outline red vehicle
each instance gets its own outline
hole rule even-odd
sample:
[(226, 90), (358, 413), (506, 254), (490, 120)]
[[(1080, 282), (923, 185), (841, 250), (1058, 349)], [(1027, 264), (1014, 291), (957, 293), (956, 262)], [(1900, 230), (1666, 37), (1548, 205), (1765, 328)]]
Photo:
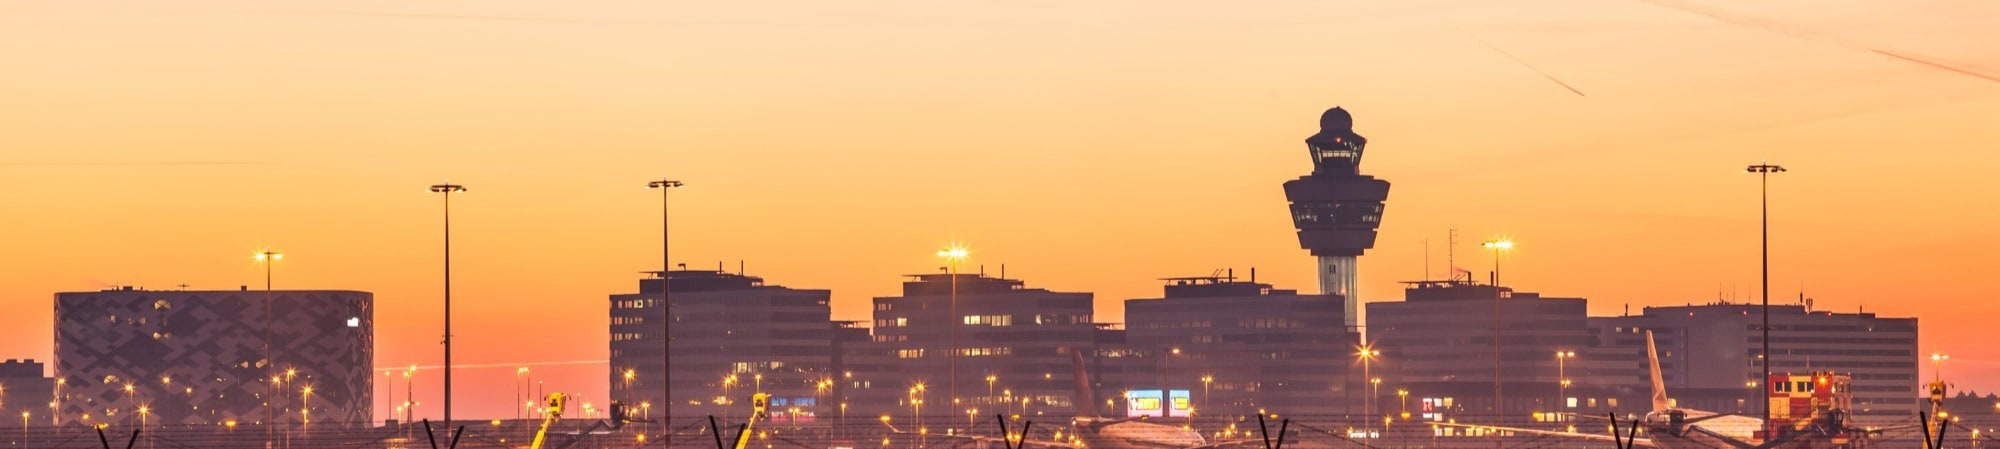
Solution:
[(1767, 381), (1770, 419), (1765, 429), (1759, 432), (1758, 438), (1765, 441), (1783, 441), (1795, 439), (1797, 434), (1810, 433), (1818, 440), (1838, 446), (1846, 446), (1866, 440), (1865, 436), (1847, 426), (1847, 411), (1852, 409), (1851, 376), (1829, 372), (1815, 372), (1803, 375), (1787, 374), (1770, 376)]

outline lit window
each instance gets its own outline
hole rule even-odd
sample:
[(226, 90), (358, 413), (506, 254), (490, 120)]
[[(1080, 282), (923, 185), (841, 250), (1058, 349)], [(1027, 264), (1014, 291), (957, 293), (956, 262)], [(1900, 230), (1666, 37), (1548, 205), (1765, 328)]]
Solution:
[(350, 317), (346, 322), (347, 327), (354, 328), (358, 328), (360, 325), (360, 321), (358, 317)]

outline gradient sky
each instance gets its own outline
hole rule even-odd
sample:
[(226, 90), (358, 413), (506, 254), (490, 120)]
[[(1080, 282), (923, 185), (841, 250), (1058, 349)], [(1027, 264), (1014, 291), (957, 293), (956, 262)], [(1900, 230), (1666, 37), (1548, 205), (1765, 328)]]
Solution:
[[(2000, 255), (2000, 213), (1993, 205), (2000, 146), (2000, 4), (1988, 1), (1256, 1), (748, 1), (0, 1), (0, 305), (0, 357), (52, 358), (52, 293), (127, 285), (227, 290), (261, 281), (253, 250), (282, 250), (277, 287), (360, 289), (376, 293), (379, 367), (440, 362), (439, 198), (423, 187), (447, 179), (472, 189), (455, 200), (458, 362), (499, 366), (462, 370), (460, 405), (471, 416), (511, 415), (512, 366), (532, 362), (551, 388), (604, 396), (608, 294), (634, 291), (638, 271), (659, 269), (659, 197), (643, 183), (667, 175), (689, 183), (675, 194), (675, 260), (697, 267), (746, 265), (774, 284), (833, 290), (836, 319), (867, 320), (869, 297), (896, 294), (901, 274), (933, 271), (936, 249), (956, 239), (972, 248), (972, 261), (1042, 288), (1097, 293), (1100, 321), (1122, 321), (1122, 299), (1159, 295), (1159, 278), (1258, 267), (1261, 281), (1312, 291), (1313, 262), (1293, 238), (1280, 183), (1311, 170), (1303, 144), (1325, 107), (1346, 106), (1371, 142), (1362, 170), (1394, 183), (1378, 245), (1360, 260), (1363, 300), (1399, 299), (1398, 282), (1446, 272), (1448, 229), (1458, 229), (1457, 265), (1484, 273), (1493, 263), (1476, 242), (1501, 235), (1517, 240), (1502, 277), (1521, 289), (1588, 297), (1598, 315), (1647, 306), (1753, 299), (1757, 281), (1757, 182), (1742, 166), (1766, 160), (1793, 170), (1773, 179), (1772, 296), (1787, 303), (1804, 291), (1820, 308), (1922, 318), (1922, 350), (1951, 353), (1944, 375), (1981, 392), (2000, 388), (2000, 349), (1984, 343), (1997, 305), (1986, 264)], [(437, 416), (435, 372), (417, 379), (424, 414)]]

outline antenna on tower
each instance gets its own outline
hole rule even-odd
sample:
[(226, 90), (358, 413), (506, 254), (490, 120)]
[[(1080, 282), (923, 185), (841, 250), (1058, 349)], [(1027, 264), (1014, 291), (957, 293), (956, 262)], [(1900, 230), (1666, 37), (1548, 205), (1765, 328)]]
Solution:
[(1426, 281), (1430, 281), (1429, 262), (1430, 253), (1429, 252), (1429, 243), (1428, 239), (1424, 239), (1422, 242), (1424, 250), (1424, 275), (1423, 279)]

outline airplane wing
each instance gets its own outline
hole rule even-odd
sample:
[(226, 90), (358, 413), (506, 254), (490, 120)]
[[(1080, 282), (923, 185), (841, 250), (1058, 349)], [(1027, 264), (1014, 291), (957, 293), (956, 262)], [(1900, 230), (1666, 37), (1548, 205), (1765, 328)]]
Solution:
[(1206, 445), (1198, 446), (1189, 449), (1229, 449), (1252, 448), (1262, 448), (1265, 444), (1263, 440), (1259, 439), (1241, 439), (1221, 442), (1214, 442)]
[[(1027, 440), (1023, 441), (1010, 441), (1006, 438), (964, 435), (944, 435), (932, 434), (927, 437), (934, 439), (948, 439), (990, 444), (997, 443), (1004, 445), (1015, 444), (1025, 447), (1031, 447), (1045, 449), (1077, 449), (1074, 445), (1064, 442)], [(897, 432), (903, 435), (913, 435), (908, 433)]]
[[(1557, 431), (1485, 425), (1460, 424), (1456, 423), (1434, 423), (1427, 423), (1434, 426), (1492, 430), (1498, 431), (1571, 438), (1595, 441), (1617, 442), (1623, 437), (1575, 432)], [(1647, 438), (1637, 438), (1632, 442), (1637, 446), (1655, 448), (1660, 447)]]

